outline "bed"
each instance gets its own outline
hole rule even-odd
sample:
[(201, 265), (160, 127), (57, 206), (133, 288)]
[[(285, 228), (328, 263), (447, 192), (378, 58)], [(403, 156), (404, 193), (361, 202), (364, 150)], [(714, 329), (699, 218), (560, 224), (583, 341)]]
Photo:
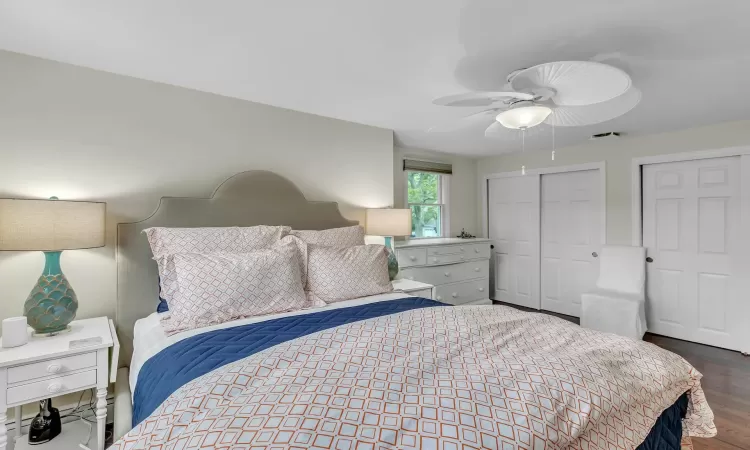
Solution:
[(298, 228), (323, 229), (351, 224), (339, 215), (335, 204), (307, 202), (291, 182), (268, 172), (249, 172), (230, 179), (209, 199), (164, 199), (151, 219), (118, 227), (118, 329), (134, 347), (129, 370), (120, 371), (116, 410), (130, 422), (126, 425), (116, 416), (117, 429), (133, 428), (114, 444), (115, 449), (162, 448), (506, 448), (510, 449), (601, 448), (679, 449), (683, 436), (714, 436), (713, 418), (700, 386), (701, 375), (680, 357), (650, 344), (584, 329), (556, 318), (500, 306), (451, 307), (433, 301), (395, 293), (352, 300), (325, 307), (235, 321), (166, 337), (154, 312), (158, 295), (156, 271), (139, 231), (154, 225), (178, 227), (283, 224)]

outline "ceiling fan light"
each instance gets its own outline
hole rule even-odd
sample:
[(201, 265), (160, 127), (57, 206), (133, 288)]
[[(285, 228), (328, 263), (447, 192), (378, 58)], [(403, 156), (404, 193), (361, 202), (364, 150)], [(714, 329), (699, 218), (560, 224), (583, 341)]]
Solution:
[(507, 128), (516, 129), (527, 129), (541, 124), (553, 112), (549, 107), (537, 105), (520, 107), (508, 110), (501, 113), (496, 116), (496, 120), (501, 124)]

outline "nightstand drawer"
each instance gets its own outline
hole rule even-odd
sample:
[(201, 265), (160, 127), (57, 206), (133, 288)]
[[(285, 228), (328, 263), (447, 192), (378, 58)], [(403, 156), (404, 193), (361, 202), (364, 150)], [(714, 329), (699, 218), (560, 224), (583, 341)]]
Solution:
[(78, 370), (95, 367), (97, 359), (96, 351), (87, 353), (75, 355), (12, 367), (8, 368), (8, 383), (12, 384), (50, 376), (59, 375)]
[(7, 404), (17, 404), (31, 401), (42, 398), (57, 396), (64, 393), (83, 389), (87, 387), (91, 387), (96, 384), (97, 370), (90, 370), (88, 371), (62, 376), (9, 388), (7, 391)]

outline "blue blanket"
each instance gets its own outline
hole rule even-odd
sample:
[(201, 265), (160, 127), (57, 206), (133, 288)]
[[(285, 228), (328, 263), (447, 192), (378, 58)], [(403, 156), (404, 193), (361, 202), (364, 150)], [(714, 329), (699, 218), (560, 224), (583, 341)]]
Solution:
[(302, 336), (353, 322), (416, 309), (447, 305), (432, 300), (412, 297), (402, 299), (368, 304), (352, 307), (329, 310), (303, 315), (282, 318), (204, 333), (178, 342), (162, 350), (147, 361), (139, 372), (134, 395), (132, 424), (135, 426), (150, 415), (159, 405), (181, 386), (215, 369), (274, 346)]

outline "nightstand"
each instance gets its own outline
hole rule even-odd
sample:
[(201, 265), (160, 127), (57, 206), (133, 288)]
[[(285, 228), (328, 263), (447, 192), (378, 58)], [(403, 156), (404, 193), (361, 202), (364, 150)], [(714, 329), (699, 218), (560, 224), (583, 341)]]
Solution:
[(433, 285), (421, 282), (405, 279), (397, 279), (392, 281), (394, 291), (404, 292), (414, 296), (430, 299), (433, 299)]
[[(112, 321), (105, 317), (71, 321), (71, 331), (51, 337), (30, 337), (29, 342), (22, 346), (11, 348), (0, 348), (0, 450), (5, 450), (10, 440), (15, 438), (15, 449), (30, 448), (22, 433), (21, 405), (93, 388), (96, 388), (96, 434), (92, 433), (90, 449), (104, 450), (104, 433), (107, 410), (107, 386), (115, 377), (119, 345)], [(34, 445), (35, 450), (51, 449), (68, 450), (79, 449), (78, 445), (87, 435), (82, 433), (80, 428), (71, 423), (63, 423), (62, 433), (46, 444)], [(16, 424), (14, 436), (8, 436), (6, 425), (8, 407), (15, 407)], [(78, 347), (74, 341), (100, 338), (99, 342), (85, 344)], [(111, 365), (109, 355), (109, 348), (113, 349)], [(80, 438), (71, 434), (81, 434)]]

